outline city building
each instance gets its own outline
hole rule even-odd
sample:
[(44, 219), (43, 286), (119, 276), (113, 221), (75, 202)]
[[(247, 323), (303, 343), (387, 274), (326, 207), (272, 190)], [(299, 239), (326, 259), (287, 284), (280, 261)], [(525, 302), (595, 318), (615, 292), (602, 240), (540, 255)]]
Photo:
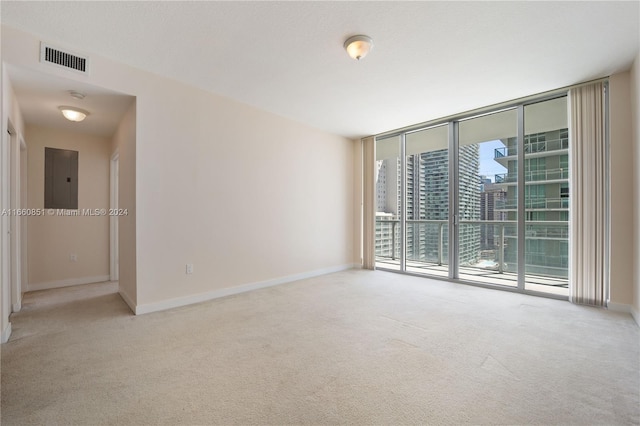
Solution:
[[(420, 263), (446, 263), (448, 256), (448, 238), (447, 225), (449, 217), (449, 165), (448, 150), (444, 149), (408, 155), (406, 165), (406, 204), (407, 214), (406, 237), (406, 255), (408, 261)], [(400, 236), (398, 222), (401, 209), (400, 190), (401, 177), (399, 158), (379, 160), (377, 164), (377, 181), (376, 254), (382, 258), (398, 259), (399, 254)], [(474, 144), (460, 147), (460, 170), (459, 174), (460, 212), (461, 220), (476, 221), (481, 219), (480, 198), (480, 188), (478, 184), (479, 155), (478, 146)], [(460, 241), (459, 262), (463, 265), (473, 265), (480, 259), (480, 226), (465, 226), (460, 231), (459, 237)], [(396, 247), (395, 251), (391, 252), (390, 247)], [(385, 237), (394, 241), (384, 241)]]
[[(525, 153), (525, 208), (526, 222), (525, 267), (527, 274), (564, 278), (568, 277), (569, 250), (568, 245), (569, 195), (569, 144), (568, 129), (563, 128), (545, 132), (525, 135), (524, 145)], [(509, 138), (504, 141), (506, 147), (495, 150), (495, 160), (508, 169), (507, 173), (495, 175), (495, 186), (506, 192), (506, 196), (495, 203), (494, 210), (514, 222), (517, 218), (517, 138)], [(515, 233), (511, 232), (505, 235), (505, 255), (506, 269), (516, 273), (517, 246)]]
[[(496, 185), (489, 179), (483, 179), (481, 184), (480, 201), (480, 221), (503, 221), (507, 219), (506, 211), (496, 210), (496, 205), (500, 206), (506, 198), (507, 193), (503, 186)], [(484, 253), (483, 258), (493, 258), (493, 251), (495, 251), (499, 242), (496, 236), (497, 228), (493, 225), (489, 224), (481, 227), (481, 249)]]

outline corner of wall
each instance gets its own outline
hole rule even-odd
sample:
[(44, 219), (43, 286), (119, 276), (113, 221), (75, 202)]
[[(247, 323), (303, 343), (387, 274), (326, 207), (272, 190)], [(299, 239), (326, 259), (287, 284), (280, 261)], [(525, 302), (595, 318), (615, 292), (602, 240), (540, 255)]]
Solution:
[(130, 310), (135, 314), (137, 314), (136, 309), (137, 311), (137, 307), (135, 303), (131, 297), (126, 293), (123, 288), (119, 288), (118, 292), (121, 297), (125, 303), (129, 306)]

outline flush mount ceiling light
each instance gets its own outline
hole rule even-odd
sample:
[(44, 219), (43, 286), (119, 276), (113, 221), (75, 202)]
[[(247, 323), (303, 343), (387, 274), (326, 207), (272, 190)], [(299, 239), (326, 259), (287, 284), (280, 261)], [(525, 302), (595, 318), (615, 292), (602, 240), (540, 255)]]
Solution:
[(75, 99), (81, 100), (85, 98), (86, 96), (85, 94), (77, 91), (71, 90), (67, 93), (69, 93), (69, 95)]
[(373, 42), (371, 38), (365, 35), (358, 35), (348, 38), (344, 43), (344, 47), (351, 58), (358, 60), (365, 57), (373, 48)]
[(65, 106), (61, 106), (57, 108), (62, 112), (62, 113), (65, 118), (71, 121), (76, 122), (80, 122), (84, 120), (89, 114), (89, 112), (75, 107)]

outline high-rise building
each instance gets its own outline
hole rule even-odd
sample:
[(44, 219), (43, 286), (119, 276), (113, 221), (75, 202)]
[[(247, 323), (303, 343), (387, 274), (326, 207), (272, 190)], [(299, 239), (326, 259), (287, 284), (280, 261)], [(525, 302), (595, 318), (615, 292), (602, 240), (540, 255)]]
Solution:
[[(507, 219), (506, 211), (496, 210), (496, 205), (500, 206), (506, 199), (507, 193), (503, 186), (494, 184), (488, 179), (484, 179), (481, 184), (480, 203), (480, 220), (485, 221), (503, 221)], [(488, 224), (481, 227), (481, 250), (495, 250), (500, 242), (496, 239), (498, 228), (492, 224)]]
[(458, 233), (459, 245), (459, 256), (458, 260), (460, 266), (474, 265), (478, 262), (480, 253), (480, 231), (481, 227), (477, 224), (464, 224), (463, 221), (479, 221), (481, 217), (480, 204), (480, 186), (478, 181), (479, 173), (479, 144), (460, 145), (458, 156), (458, 183), (459, 187), (458, 218), (461, 223)]
[(393, 259), (397, 259), (400, 253), (400, 237), (399, 214), (401, 210), (400, 198), (401, 172), (400, 162), (398, 158), (392, 158), (377, 161), (376, 168), (376, 221), (375, 250), (376, 256)]
[[(441, 261), (447, 263), (449, 204), (449, 166), (448, 149), (442, 149), (407, 156), (406, 171), (406, 217), (407, 221), (406, 238), (406, 250), (407, 260), (434, 263)], [(395, 158), (377, 161), (377, 186), (376, 255), (389, 257), (389, 247), (400, 244), (398, 220), (401, 214), (400, 193), (401, 180), (399, 159)], [(460, 220), (480, 220), (480, 187), (478, 183), (479, 153), (477, 145), (461, 146), (459, 152), (460, 164), (459, 182)], [(472, 264), (478, 261), (480, 248), (480, 228), (476, 226), (462, 226), (459, 233), (460, 246), (459, 261), (461, 265)], [(381, 239), (394, 237), (395, 243)], [(394, 259), (400, 254), (397, 250), (393, 255)]]
[[(526, 222), (525, 255), (525, 269), (527, 274), (566, 278), (568, 272), (569, 173), (568, 150), (569, 146), (568, 129), (564, 128), (545, 132), (525, 135), (524, 145), (525, 153), (525, 218)], [(507, 215), (507, 220), (517, 220), (517, 138), (510, 138), (503, 141), (506, 147), (495, 151), (495, 160), (508, 169), (506, 174), (496, 175), (496, 185), (506, 190), (506, 198), (495, 205), (494, 209)], [(505, 262), (508, 270), (515, 272), (517, 260), (517, 241), (515, 233), (509, 233), (505, 238)]]
[(439, 150), (407, 156), (407, 219), (418, 221), (433, 221), (431, 222), (410, 222), (407, 226), (407, 260), (423, 261), (436, 263), (440, 261), (446, 262), (447, 256), (446, 250), (448, 238), (445, 225), (448, 219), (448, 150)]

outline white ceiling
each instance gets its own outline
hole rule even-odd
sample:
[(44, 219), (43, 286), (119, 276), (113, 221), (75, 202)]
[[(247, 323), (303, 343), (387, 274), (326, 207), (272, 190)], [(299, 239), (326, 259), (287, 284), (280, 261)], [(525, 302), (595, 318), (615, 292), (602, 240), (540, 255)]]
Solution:
[[(2, 23), (39, 35), (46, 41), (61, 43), (80, 52), (98, 54), (193, 85), (337, 134), (353, 137), (372, 134), (613, 74), (628, 69), (639, 50), (640, 2), (210, 2), (23, 2), (1, 1)], [(348, 36), (362, 33), (372, 37), (376, 46), (369, 56), (358, 63), (348, 57), (341, 45)]]

